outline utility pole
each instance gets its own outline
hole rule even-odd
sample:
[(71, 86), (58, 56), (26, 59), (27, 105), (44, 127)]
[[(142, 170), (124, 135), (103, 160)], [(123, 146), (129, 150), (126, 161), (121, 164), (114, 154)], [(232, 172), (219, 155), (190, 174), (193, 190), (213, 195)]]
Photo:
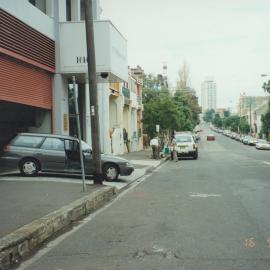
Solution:
[(92, 144), (92, 153), (94, 172), (94, 184), (102, 184), (104, 178), (102, 172), (101, 161), (100, 138), (99, 116), (98, 101), (97, 85), (96, 78), (96, 64), (95, 55), (94, 34), (93, 13), (92, 0), (85, 0), (85, 19), (86, 35), (88, 67), (89, 92), (90, 96), (90, 104), (91, 124), (92, 134), (91, 132)]

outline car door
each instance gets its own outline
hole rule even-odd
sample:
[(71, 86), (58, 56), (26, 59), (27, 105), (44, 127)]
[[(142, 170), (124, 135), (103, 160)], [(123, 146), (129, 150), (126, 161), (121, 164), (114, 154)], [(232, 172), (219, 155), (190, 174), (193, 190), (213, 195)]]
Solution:
[(42, 171), (59, 171), (63, 172), (65, 169), (66, 160), (66, 156), (64, 144), (64, 140), (57, 138), (51, 137), (47, 137), (44, 141), (42, 145), (40, 147), (37, 154), (38, 157), (41, 162)]
[[(78, 141), (69, 139), (65, 139), (65, 148), (67, 159), (67, 168), (66, 166), (67, 171), (76, 173), (80, 173), (81, 171), (81, 163), (80, 158), (79, 145)], [(93, 172), (93, 164), (92, 153), (89, 147), (86, 143), (82, 141), (83, 156), (84, 160), (85, 173), (88, 174), (92, 174)]]

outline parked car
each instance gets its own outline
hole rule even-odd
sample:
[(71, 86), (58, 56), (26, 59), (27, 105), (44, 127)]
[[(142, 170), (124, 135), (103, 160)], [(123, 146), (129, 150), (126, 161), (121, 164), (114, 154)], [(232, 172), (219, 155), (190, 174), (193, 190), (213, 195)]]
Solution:
[[(68, 136), (44, 134), (32, 133), (20, 133), (5, 147), (0, 157), (0, 165), (3, 171), (19, 169), (22, 175), (27, 176), (34, 176), (38, 174), (38, 172), (50, 172), (69, 173), (76, 174), (81, 173), (79, 146), (79, 142), (77, 138)], [(106, 180), (111, 181), (116, 180), (119, 175), (130, 175), (134, 170), (134, 166), (130, 164), (128, 160), (110, 155), (101, 154), (101, 158), (103, 175)], [(91, 147), (82, 140), (82, 146), (85, 168), (85, 173), (88, 175), (92, 175), (94, 171)]]
[(244, 136), (242, 140), (242, 143), (247, 145), (249, 140), (249, 136)]
[(257, 143), (256, 144), (256, 149), (261, 150), (270, 150), (270, 144), (266, 141), (268, 140), (259, 139)]
[(207, 134), (207, 141), (215, 141), (215, 136), (213, 134), (209, 134), (208, 136)]
[(249, 137), (248, 139), (248, 143), (247, 144), (251, 146), (255, 146), (258, 140), (257, 139), (253, 137)]
[[(198, 147), (193, 136), (193, 135), (186, 133), (179, 133), (175, 135), (177, 157), (192, 157), (193, 159), (197, 159), (198, 157)], [(172, 148), (171, 150), (171, 155), (172, 153)]]

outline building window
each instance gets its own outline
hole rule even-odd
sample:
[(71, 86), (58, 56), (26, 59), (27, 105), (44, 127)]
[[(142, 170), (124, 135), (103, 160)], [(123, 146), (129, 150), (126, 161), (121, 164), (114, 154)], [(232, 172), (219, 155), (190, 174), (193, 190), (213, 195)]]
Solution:
[(30, 3), (35, 6), (36, 6), (36, 0), (29, 0), (29, 4)]
[(83, 22), (85, 19), (85, 2), (86, 1), (82, 0), (80, 2), (80, 17), (82, 18), (80, 18)]
[(66, 0), (66, 21), (71, 21), (71, 0)]

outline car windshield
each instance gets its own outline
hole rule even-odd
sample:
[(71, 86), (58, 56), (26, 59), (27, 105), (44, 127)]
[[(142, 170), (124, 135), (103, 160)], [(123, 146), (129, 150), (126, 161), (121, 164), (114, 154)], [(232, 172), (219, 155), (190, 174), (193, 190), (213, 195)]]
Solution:
[(191, 136), (185, 135), (187, 136), (182, 135), (180, 136), (176, 136), (175, 139), (176, 137), (176, 142), (179, 143), (188, 142), (192, 142), (192, 140)]
[(265, 140), (258, 140), (258, 143), (262, 143), (265, 144), (263, 143), (267, 144), (267, 141)]

